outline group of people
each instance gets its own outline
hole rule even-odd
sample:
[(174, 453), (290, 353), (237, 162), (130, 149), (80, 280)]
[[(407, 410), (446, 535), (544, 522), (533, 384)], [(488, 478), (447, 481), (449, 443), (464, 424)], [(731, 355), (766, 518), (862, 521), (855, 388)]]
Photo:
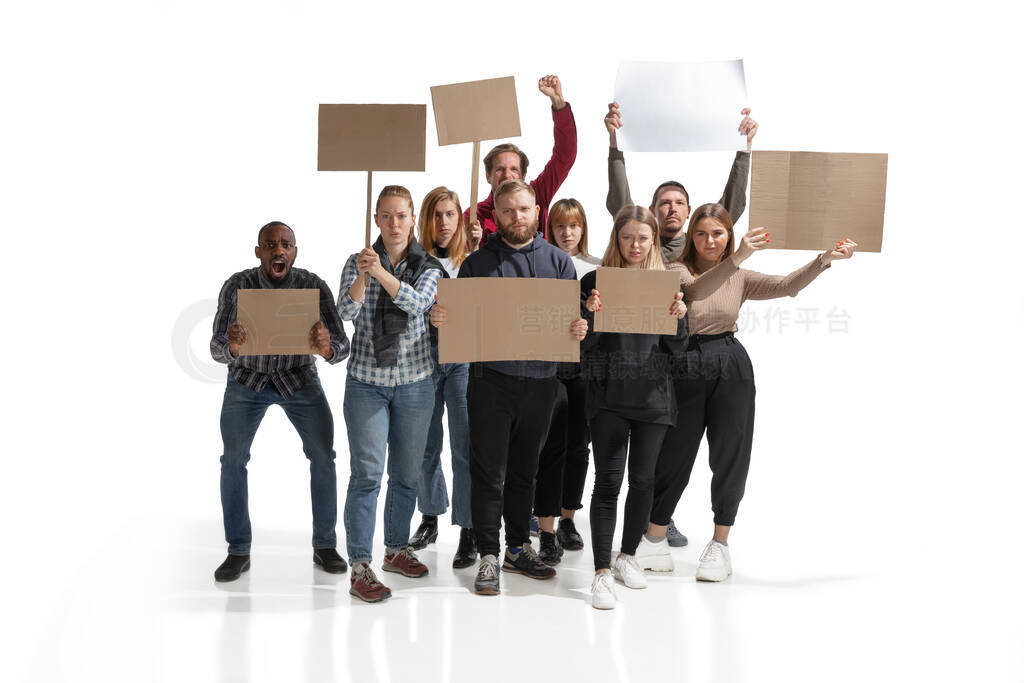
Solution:
[[(251, 443), (267, 407), (278, 403), (299, 433), (310, 467), (314, 562), (330, 573), (350, 571), (350, 594), (372, 603), (392, 595), (372, 568), (376, 514), (383, 473), (388, 473), (383, 515), (384, 553), (380, 569), (416, 578), (429, 573), (415, 553), (438, 538), (438, 519), (450, 506), (441, 460), (446, 411), (452, 463), (451, 522), (461, 529), (453, 567), (477, 566), (473, 590), (482, 595), (500, 594), (502, 572), (549, 580), (565, 552), (585, 547), (573, 517), (582, 506), (591, 445), (595, 469), (590, 514), (594, 608), (609, 609), (616, 605), (615, 579), (632, 589), (646, 588), (645, 570), (673, 571), (669, 541), (682, 539), (670, 518), (686, 486), (705, 431), (709, 442), (714, 531), (700, 558), (697, 580), (722, 581), (732, 573), (727, 540), (744, 490), (752, 446), (755, 386), (750, 359), (733, 333), (744, 301), (794, 295), (838, 259), (850, 258), (857, 244), (845, 239), (786, 277), (764, 275), (739, 266), (770, 243), (770, 232), (757, 227), (738, 239), (732, 223), (744, 211), (750, 146), (758, 127), (745, 108), (738, 132), (747, 137), (748, 151), (737, 153), (721, 200), (692, 209), (686, 187), (673, 180), (658, 185), (647, 208), (632, 201), (616, 133), (624, 121), (617, 105), (611, 104), (604, 121), (610, 135), (608, 210), (614, 221), (602, 259), (589, 254), (587, 216), (576, 199), (552, 200), (576, 161), (576, 125), (557, 76), (544, 76), (537, 85), (552, 103), (554, 153), (539, 175), (527, 184), (528, 157), (514, 144), (497, 145), (483, 160), (491, 193), (479, 204), (472, 224), (455, 191), (439, 186), (425, 196), (417, 212), (412, 194), (402, 186), (386, 186), (377, 198), (374, 219), (381, 233), (373, 245), (346, 259), (336, 301), (324, 280), (293, 265), (298, 251), (294, 230), (277, 220), (260, 228), (255, 252), (261, 266), (234, 274), (221, 289), (211, 343), (212, 357), (230, 367), (222, 410), (221, 495), (228, 555), (214, 574), (217, 581), (235, 580), (250, 567), (251, 530), (247, 502), (247, 465)], [(454, 315), (436, 303), (437, 281), (452, 277), (580, 278), (580, 315), (565, 332), (581, 343), (580, 364), (526, 361), (439, 364), (436, 332)], [(596, 285), (596, 266), (679, 272), (679, 292), (664, 306), (677, 321), (674, 335), (595, 332), (593, 322), (603, 303)], [(320, 319), (309, 332), (310, 355), (238, 355), (249, 333), (237, 320), (238, 288), (312, 288), (320, 291)], [(343, 408), (350, 454), (350, 476), (343, 510), (348, 561), (336, 551), (337, 494), (333, 417), (317, 376), (314, 353), (332, 365), (349, 358)], [(619, 552), (612, 557), (619, 493), (629, 473)], [(531, 520), (536, 523), (539, 551), (531, 543)], [(410, 535), (415, 508), (422, 514), (418, 528)], [(346, 320), (354, 325), (351, 346), (343, 326)]]

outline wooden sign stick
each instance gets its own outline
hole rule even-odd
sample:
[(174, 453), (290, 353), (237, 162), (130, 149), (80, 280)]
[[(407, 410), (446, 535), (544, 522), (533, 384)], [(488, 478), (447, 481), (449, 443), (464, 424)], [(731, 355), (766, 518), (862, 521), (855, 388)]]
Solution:
[(480, 154), (480, 141), (473, 141), (473, 155), (471, 179), (470, 202), (470, 212), (469, 216), (471, 225), (476, 219), (477, 207)]
[[(366, 207), (365, 230), (365, 247), (371, 247), (371, 217), (372, 195), (372, 171), (367, 171), (367, 192)], [(369, 287), (371, 278), (368, 273), (365, 276), (365, 285)]]

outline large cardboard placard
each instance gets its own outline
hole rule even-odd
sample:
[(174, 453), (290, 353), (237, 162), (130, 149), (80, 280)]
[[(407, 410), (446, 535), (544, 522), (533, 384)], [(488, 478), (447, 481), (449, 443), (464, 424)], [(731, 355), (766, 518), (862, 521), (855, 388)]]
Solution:
[(602, 332), (673, 335), (677, 332), (677, 318), (669, 313), (675, 294), (680, 291), (680, 280), (678, 272), (605, 267), (599, 267), (596, 276), (596, 287), (600, 294), (602, 307), (594, 315), (595, 331)]
[(579, 344), (570, 333), (570, 323), (580, 318), (579, 281), (542, 278), (461, 278), (441, 280), (438, 284), (437, 302), (447, 310), (447, 320), (439, 329), (439, 359), (440, 363), (515, 360), (530, 360), (579, 362)]
[(619, 105), (624, 126), (617, 131), (618, 147), (624, 151), (637, 152), (690, 152), (746, 150), (746, 137), (737, 132), (742, 109), (747, 106), (743, 60), (726, 61), (698, 63), (641, 62), (627, 61), (620, 64), (615, 82), (614, 99)]
[(514, 77), (509, 77), (490, 79), (430, 87), (439, 146), (520, 136), (521, 132)]
[(247, 340), (240, 348), (239, 355), (303, 355), (312, 353), (310, 346), (310, 331), (320, 317), (319, 305), (320, 289), (239, 289), (237, 297), (237, 320), (246, 328)]
[(318, 171), (425, 171), (426, 105), (420, 104), (320, 104), (318, 120)]
[(882, 243), (887, 169), (887, 154), (822, 153), (814, 152), (755, 151), (752, 156), (751, 202), (749, 224), (768, 228), (773, 248), (813, 250), (829, 249), (838, 241), (848, 237), (858, 244), (858, 251), (880, 252)]

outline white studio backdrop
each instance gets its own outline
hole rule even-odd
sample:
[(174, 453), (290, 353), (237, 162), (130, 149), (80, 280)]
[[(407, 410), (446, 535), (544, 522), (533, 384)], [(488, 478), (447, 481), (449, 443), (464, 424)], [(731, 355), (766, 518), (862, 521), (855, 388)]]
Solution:
[[(1020, 144), (1019, 42), (1000, 4), (979, 2), (953, 12), (922, 4), (866, 3), (838, 6), (816, 3), (450, 4), (50, 2), (0, 11), (2, 204), (8, 225), (5, 456), (0, 498), (5, 541), (4, 680), (170, 680), (160, 669), (182, 658), (160, 609), (167, 561), (207, 578), (222, 554), (218, 490), (219, 412), (225, 370), (209, 361), (207, 346), (217, 291), (230, 273), (253, 266), (256, 229), (273, 218), (296, 228), (299, 266), (317, 272), (336, 291), (344, 259), (362, 247), (365, 173), (316, 173), (316, 113), (319, 102), (429, 102), (429, 86), (514, 74), (531, 180), (542, 168), (553, 145), (548, 100), (536, 90), (537, 77), (557, 73), (575, 115), (579, 140), (577, 163), (557, 196), (579, 198), (588, 212), (591, 253), (602, 254), (611, 221), (605, 209), (607, 135), (602, 123), (619, 62), (744, 59), (749, 105), (760, 125), (754, 149), (889, 153), (884, 251), (837, 263), (795, 299), (747, 304), (739, 325), (759, 378), (754, 463), (734, 540), (782, 580), (808, 562), (827, 575), (871, 577), (890, 590), (876, 611), (849, 616), (867, 642), (836, 645), (857, 658), (856, 673), (886, 681), (908, 676), (1018, 680), (1022, 670), (1020, 503), (1020, 348), (1024, 309), (1016, 264)], [(297, 436), (279, 411), (270, 411), (254, 443), (249, 493), (257, 539), (304, 556), (309, 525), (307, 472)], [(634, 199), (645, 202), (660, 180), (684, 181), (694, 205), (719, 199), (733, 154), (631, 154), (626, 159)], [(435, 185), (446, 184), (468, 201), (470, 144), (439, 148), (428, 106), (427, 173), (374, 173), (375, 192), (390, 182), (408, 186), (417, 202)], [(711, 526), (704, 454), (679, 512), (694, 544), (702, 545)], [(347, 447), (341, 411), (345, 370), (320, 363), (320, 375), (335, 414), (340, 500), (347, 481)], [(762, 272), (787, 273), (811, 258), (811, 252), (758, 253), (747, 265)], [(288, 676), (267, 659), (264, 671)]]

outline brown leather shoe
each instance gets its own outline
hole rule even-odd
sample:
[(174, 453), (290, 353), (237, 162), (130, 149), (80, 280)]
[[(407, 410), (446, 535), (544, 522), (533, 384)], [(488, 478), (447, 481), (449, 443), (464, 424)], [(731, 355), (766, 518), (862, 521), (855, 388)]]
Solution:
[(418, 578), (428, 574), (428, 567), (421, 563), (410, 548), (406, 547), (391, 555), (385, 555), (382, 565), (383, 571), (395, 572), (411, 578)]
[(380, 582), (367, 563), (361, 562), (352, 568), (352, 572), (350, 576), (350, 594), (370, 603), (383, 601), (391, 597), (391, 590)]

